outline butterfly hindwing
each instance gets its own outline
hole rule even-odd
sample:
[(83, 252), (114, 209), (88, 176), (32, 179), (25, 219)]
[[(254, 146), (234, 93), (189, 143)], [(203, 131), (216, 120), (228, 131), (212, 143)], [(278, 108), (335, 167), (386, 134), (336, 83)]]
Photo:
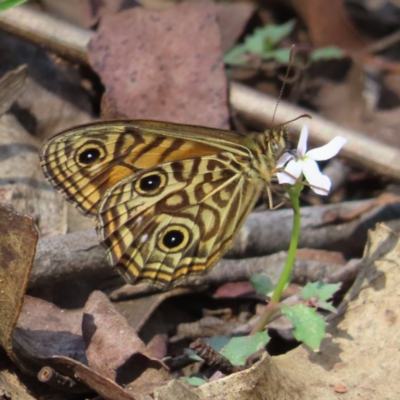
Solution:
[(106, 248), (109, 260), (125, 277), (130, 282), (148, 281), (160, 287), (178, 283), (186, 276), (202, 273), (213, 265), (229, 247), (236, 233), (251, 210), (263, 187), (262, 180), (250, 180), (246, 177), (245, 172), (230, 153), (222, 153), (217, 156), (207, 156), (166, 163), (154, 168), (138, 172), (132, 177), (127, 178), (109, 190), (100, 206), (98, 217), (99, 221), (98, 234)]

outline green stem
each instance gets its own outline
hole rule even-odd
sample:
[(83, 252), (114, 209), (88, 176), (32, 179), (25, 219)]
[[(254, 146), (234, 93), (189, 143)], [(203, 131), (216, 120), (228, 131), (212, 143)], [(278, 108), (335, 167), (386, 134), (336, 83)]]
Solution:
[(300, 208), (299, 199), (300, 193), (303, 187), (304, 186), (300, 184), (296, 184), (296, 185), (289, 187), (287, 191), (290, 197), (292, 204), (294, 212), (293, 219), (293, 228), (291, 240), (289, 248), (285, 265), (281, 275), (277, 284), (275, 287), (274, 292), (271, 298), (271, 302), (277, 303), (279, 302), (284, 289), (286, 285), (289, 280), (291, 273), (295, 260), (300, 230)]
[(291, 200), (294, 212), (293, 219), (293, 228), (291, 240), (285, 265), (281, 275), (275, 288), (270, 302), (260, 317), (260, 321), (253, 329), (251, 333), (252, 334), (263, 331), (269, 320), (275, 312), (279, 310), (278, 304), (286, 285), (289, 280), (294, 263), (297, 249), (300, 230), (300, 210), (299, 199), (301, 191), (304, 186), (300, 183), (286, 188)]

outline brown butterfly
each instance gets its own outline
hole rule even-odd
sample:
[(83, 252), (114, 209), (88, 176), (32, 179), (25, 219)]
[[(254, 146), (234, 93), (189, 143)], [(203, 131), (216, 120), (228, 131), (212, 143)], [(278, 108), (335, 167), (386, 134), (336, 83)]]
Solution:
[(87, 215), (96, 218), (99, 239), (106, 249), (109, 261), (129, 283), (148, 282), (160, 288), (178, 284), (186, 277), (208, 271), (232, 244), (234, 238), (263, 190), (270, 192), (270, 183), (275, 171), (277, 159), (286, 149), (284, 128), (258, 133), (245, 134), (203, 127), (152, 121), (134, 121), (123, 120), (91, 123), (65, 131), (46, 141), (40, 151), (40, 160), (45, 176), (66, 199)]

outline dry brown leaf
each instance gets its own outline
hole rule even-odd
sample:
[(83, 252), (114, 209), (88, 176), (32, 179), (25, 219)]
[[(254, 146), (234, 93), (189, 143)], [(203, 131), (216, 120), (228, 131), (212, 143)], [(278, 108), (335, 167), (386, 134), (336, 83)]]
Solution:
[(130, 118), (147, 119), (154, 119), (223, 128), (228, 127), (227, 89), (220, 47), (220, 35), (216, 18), (216, 8), (212, 2), (188, 2), (161, 11), (149, 10), (137, 8), (112, 16), (105, 17), (89, 46), (89, 56), (93, 67), (99, 74), (106, 88), (106, 92), (103, 99), (103, 109), (108, 109), (108, 117), (123, 114)]
[(42, 0), (42, 3), (47, 11), (60, 18), (79, 26), (89, 28), (96, 24), (102, 16), (107, 15), (118, 13), (122, 8), (127, 8), (130, 6), (137, 5), (136, 1), (132, 0), (103, 0), (99, 1), (87, 0), (70, 0), (66, 2), (63, 0)]
[(54, 357), (45, 361), (50, 365), (56, 370), (61, 372), (64, 376), (68, 376), (80, 382), (83, 382), (89, 387), (95, 391), (105, 400), (141, 400), (137, 397), (130, 394), (119, 385), (109, 379), (105, 378), (85, 365), (71, 358), (59, 356)]
[(11, 357), (15, 359), (12, 348), (12, 334), (18, 319), (22, 305), (24, 296), (33, 262), (38, 238), (38, 234), (30, 217), (17, 213), (11, 206), (0, 203), (0, 237), (1, 235), (0, 247), (0, 344), (8, 353)]
[(28, 296), (25, 296), (24, 305), (14, 333), (14, 341), (18, 349), (22, 350), (26, 358), (32, 360), (42, 360), (56, 356), (67, 356), (75, 359), (80, 362), (87, 363), (85, 352), (86, 348), (81, 334), (82, 310), (62, 310), (50, 303), (43, 300)]
[(216, 298), (235, 298), (245, 296), (254, 296), (256, 292), (249, 281), (241, 281), (237, 282), (228, 282), (219, 286), (217, 290), (214, 292), (213, 297)]
[(356, 30), (349, 17), (344, 6), (344, 0), (339, 0), (328, 2), (317, 0), (294, 0), (290, 2), (303, 19), (308, 29), (311, 40), (315, 46), (320, 47), (334, 45), (346, 50), (360, 50), (367, 44), (367, 40)]
[(232, 47), (243, 32), (248, 21), (254, 12), (255, 8), (253, 4), (249, 2), (240, 2), (228, 3), (223, 2), (217, 3), (218, 23), (221, 35), (221, 47), (223, 52), (227, 51)]
[(44, 365), (54, 368), (56, 372), (82, 383), (96, 391), (106, 399), (139, 399), (141, 395), (145, 396), (171, 379), (164, 364), (150, 355), (149, 351), (133, 329), (129, 327), (125, 319), (113, 307), (106, 296), (100, 292), (94, 292), (88, 301), (84, 310), (62, 310), (52, 304), (26, 295), (24, 306), (14, 333), (14, 344), (18, 355), (23, 355), (23, 366), (35, 374)]
[(92, 106), (87, 92), (83, 89), (79, 72), (74, 66), (60, 61), (60, 59), (50, 57), (46, 52), (25, 41), (9, 35), (4, 35), (0, 45), (0, 51), (4, 55), (0, 68), (0, 76), (21, 64), (26, 63), (28, 68), (28, 76), (22, 93), (11, 109), (14, 114), (18, 116), (19, 120), (30, 133), (42, 138), (51, 136), (63, 129), (90, 121), (92, 112)]
[(140, 392), (144, 394), (152, 392), (155, 387), (160, 386), (170, 379), (166, 371), (167, 367), (160, 361), (152, 356), (133, 328), (129, 326), (125, 318), (117, 312), (103, 292), (93, 292), (85, 306), (82, 327), (83, 336), (87, 346), (87, 354), (89, 366), (97, 373), (121, 385), (134, 394)]
[(16, 99), (20, 97), (24, 89), (27, 75), (27, 65), (23, 65), (13, 70), (8, 72), (1, 78), (0, 83), (0, 116), (7, 112)]
[[(114, 305), (118, 312), (126, 318), (130, 326), (139, 332), (160, 304), (170, 298), (178, 296), (190, 294), (194, 292), (189, 288), (176, 288), (166, 292), (157, 293), (117, 302)], [(136, 286), (129, 285), (132, 289)], [(159, 329), (156, 333), (160, 333)]]
[(177, 336), (183, 338), (183, 337), (188, 338), (194, 339), (200, 337), (211, 337), (217, 335), (230, 335), (235, 328), (239, 327), (241, 323), (233, 321), (226, 321), (220, 318), (213, 316), (205, 316), (198, 321), (190, 323), (182, 323), (178, 325), (177, 330)]

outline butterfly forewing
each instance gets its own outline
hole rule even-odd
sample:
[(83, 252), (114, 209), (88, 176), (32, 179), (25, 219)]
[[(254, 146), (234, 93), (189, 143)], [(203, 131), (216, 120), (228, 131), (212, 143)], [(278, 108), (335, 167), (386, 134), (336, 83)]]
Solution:
[[(220, 153), (222, 148), (228, 147), (228, 137), (232, 140), (232, 149), (249, 158), (250, 154), (246, 149), (235, 142), (239, 142), (240, 137), (223, 131), (207, 129), (214, 134), (207, 138), (198, 134), (191, 138), (186, 125), (164, 124), (151, 121), (113, 121), (111, 122), (101, 122), (79, 127), (62, 133), (45, 142), (40, 150), (40, 159), (42, 168), (48, 180), (72, 203), (80, 209), (84, 214), (96, 216), (99, 204), (108, 189), (139, 170), (153, 167), (162, 163), (189, 158), (199, 157)], [(171, 128), (166, 130), (165, 125)]]

